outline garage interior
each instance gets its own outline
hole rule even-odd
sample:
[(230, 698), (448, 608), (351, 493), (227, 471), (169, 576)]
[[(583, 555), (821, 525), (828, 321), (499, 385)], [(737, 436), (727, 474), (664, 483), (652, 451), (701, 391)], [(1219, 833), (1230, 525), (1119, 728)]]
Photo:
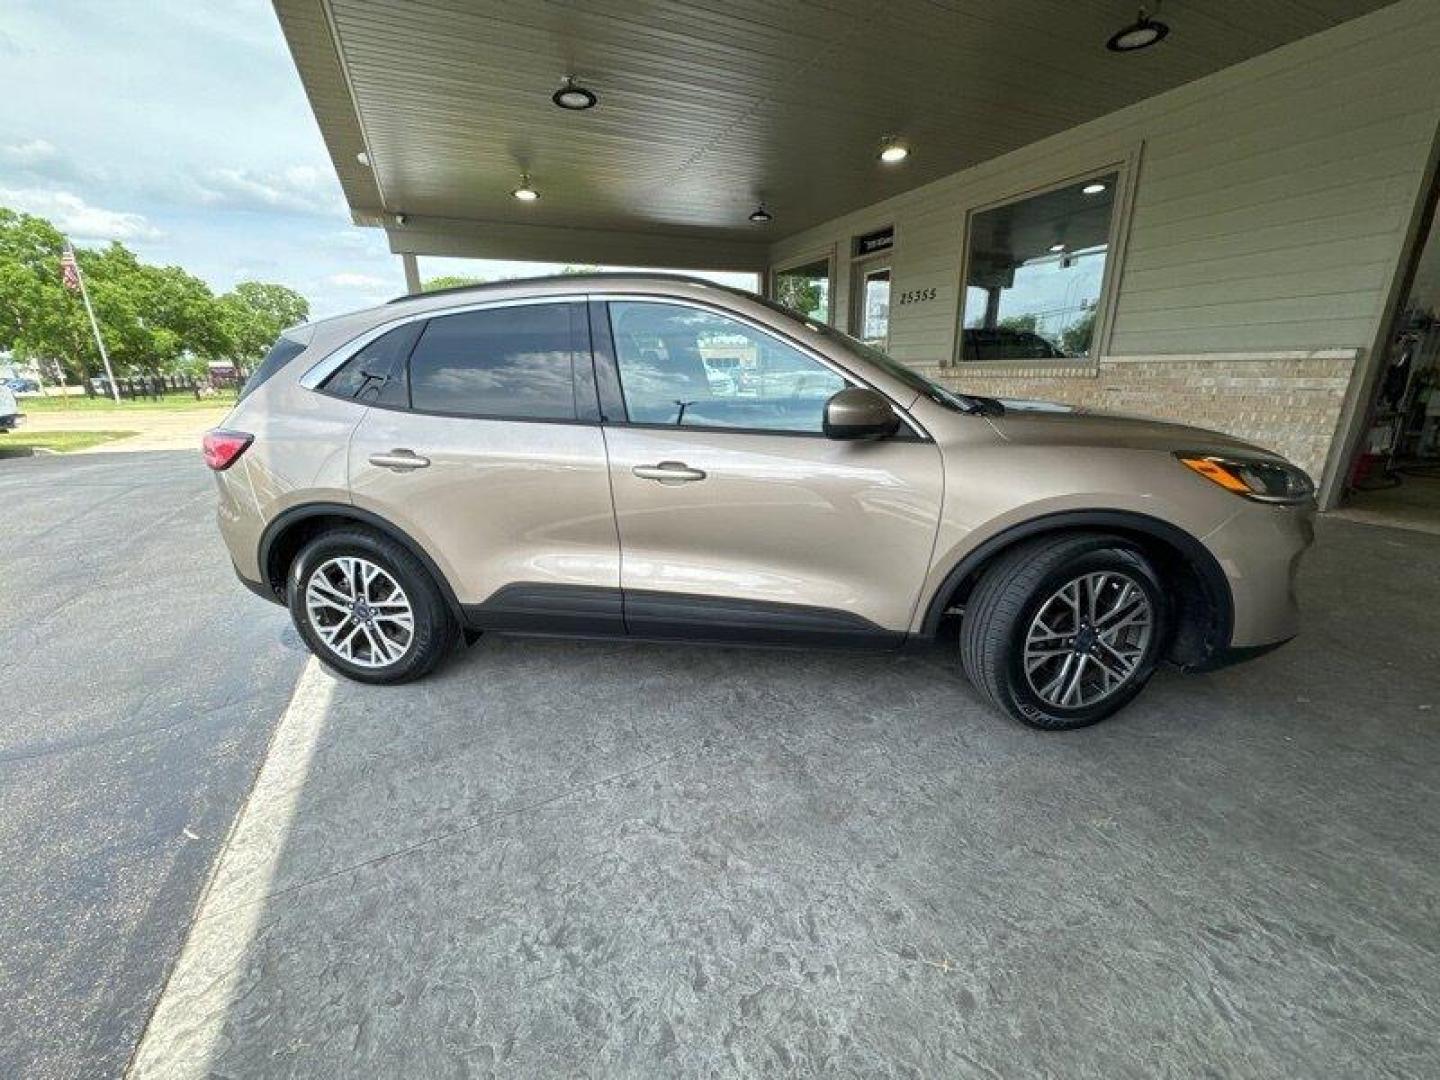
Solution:
[(1343, 514), (1349, 519), (1440, 532), (1440, 232), (1435, 217), (1436, 190), (1432, 190), (1425, 223), (1404, 288), (1404, 297), (1392, 322), (1367, 419), (1353, 460)]
[[(1103, 44), (1135, 17), (1133, 6), (1106, 2), (684, 3), (391, 5), (373, 0), (278, 0), (276, 7), (357, 225), (381, 228), (415, 280), (418, 257), (454, 256), (746, 271), (910, 362), (1014, 396), (1130, 401), (1130, 373), (1164, 369), (1165, 409), (1263, 432), (1281, 411), (1334, 505), (1301, 572), (1306, 628), (1296, 643), (1247, 665), (1196, 678), (1165, 670), (1138, 703), (1103, 726), (1056, 738), (998, 721), (965, 686), (949, 643), (896, 660), (827, 653), (484, 639), (429, 681), (400, 689), (359, 688), (306, 665), (132, 1066), (135, 1075), (1271, 1076), (1424, 1076), (1440, 1074), (1436, 910), (1440, 872), (1435, 598), (1440, 542), (1424, 530), (1375, 527), (1424, 515), (1382, 504), (1429, 490), (1434, 317), (1421, 225), (1434, 171), (1440, 92), (1433, 79), (1375, 86), (1372, 67), (1431, 71), (1440, 15), (1421, 2), (1164, 3), (1165, 43), (1118, 59)], [(1111, 175), (1106, 287), (1094, 299), (1094, 335), (1058, 357), (964, 358), (997, 343), (1003, 314), (987, 297), (1011, 272), (968, 256), (974, 216)], [(1221, 125), (1232, 68), (1242, 96), (1277, 83), (1302, 100), (1327, 80), (1366, 87), (1354, 116), (1320, 98), (1280, 171), (1264, 150), (1225, 165), (1269, 200), (1228, 224), (1248, 277), (1154, 281), (1170, 249), (1200, 244), (1224, 208), (1163, 220), (1156, 194), (1213, 149), (1165, 144), (1176, 124)], [(1217, 298), (1175, 330), (1158, 295), (1193, 287)], [(595, 91), (598, 107), (571, 113), (550, 103), (569, 84)], [(899, 135), (916, 151), (901, 172), (876, 166), (877, 153)], [(1076, 234), (1045, 256), (1082, 262), (1098, 238)], [(1262, 251), (1262, 216), (1284, 217), (1288, 240)], [(1364, 144), (1324, 177), (1309, 156)], [(1165, 200), (1172, 212), (1212, 197), (1189, 189)], [(1213, 253), (1186, 259), (1186, 273), (1225, 264)], [(1273, 130), (1255, 128), (1234, 141), (1265, 146)]]

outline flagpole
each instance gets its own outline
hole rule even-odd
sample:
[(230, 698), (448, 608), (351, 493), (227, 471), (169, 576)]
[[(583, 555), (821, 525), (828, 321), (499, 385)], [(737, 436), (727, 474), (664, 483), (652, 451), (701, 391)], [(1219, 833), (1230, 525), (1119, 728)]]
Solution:
[(66, 251), (74, 261), (75, 270), (81, 296), (90, 323), (106, 374), (112, 396), (117, 405), (121, 402), (118, 389), (99, 327), (90, 301), (82, 272), (74, 255), (73, 249), (67, 238), (66, 243)]

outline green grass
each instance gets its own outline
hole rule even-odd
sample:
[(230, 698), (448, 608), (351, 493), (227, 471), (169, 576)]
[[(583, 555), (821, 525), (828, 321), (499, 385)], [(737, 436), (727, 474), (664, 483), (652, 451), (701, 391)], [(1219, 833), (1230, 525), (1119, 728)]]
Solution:
[(109, 397), (43, 397), (27, 396), (16, 400), (23, 413), (57, 413), (87, 411), (148, 411), (152, 410), (169, 411), (199, 409), (231, 408), (236, 402), (235, 392), (226, 390), (204, 399), (197, 400), (189, 390), (167, 394), (157, 400), (149, 398), (129, 399), (124, 397), (119, 404)]
[(18, 457), (31, 456), (36, 449), (58, 452), (67, 452), (84, 450), (106, 442), (134, 435), (133, 431), (92, 431), (19, 433), (0, 434), (0, 459)]

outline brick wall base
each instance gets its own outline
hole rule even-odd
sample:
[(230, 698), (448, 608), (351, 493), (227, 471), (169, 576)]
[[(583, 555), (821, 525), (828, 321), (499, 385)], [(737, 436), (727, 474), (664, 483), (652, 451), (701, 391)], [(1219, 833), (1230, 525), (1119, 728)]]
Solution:
[(1225, 432), (1278, 452), (1307, 470), (1318, 483), (1335, 439), (1345, 395), (1359, 359), (1359, 349), (1302, 352), (1149, 356), (1103, 358), (1095, 365), (1057, 367), (1033, 363), (985, 363), (942, 368), (916, 365), (923, 373), (954, 389), (996, 397), (1038, 399), (1180, 422)]

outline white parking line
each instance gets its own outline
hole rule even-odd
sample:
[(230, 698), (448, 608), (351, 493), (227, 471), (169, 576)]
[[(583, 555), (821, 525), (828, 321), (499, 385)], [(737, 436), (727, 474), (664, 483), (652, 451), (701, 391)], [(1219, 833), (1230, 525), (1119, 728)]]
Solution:
[(221, 1040), (229, 1008), (288, 837), (319, 734), (324, 725), (335, 683), (314, 657), (309, 658), (275, 730), (251, 792), (234, 823), (218, 857), (186, 941), (132, 1059), (127, 1075), (137, 1078), (205, 1077)]

